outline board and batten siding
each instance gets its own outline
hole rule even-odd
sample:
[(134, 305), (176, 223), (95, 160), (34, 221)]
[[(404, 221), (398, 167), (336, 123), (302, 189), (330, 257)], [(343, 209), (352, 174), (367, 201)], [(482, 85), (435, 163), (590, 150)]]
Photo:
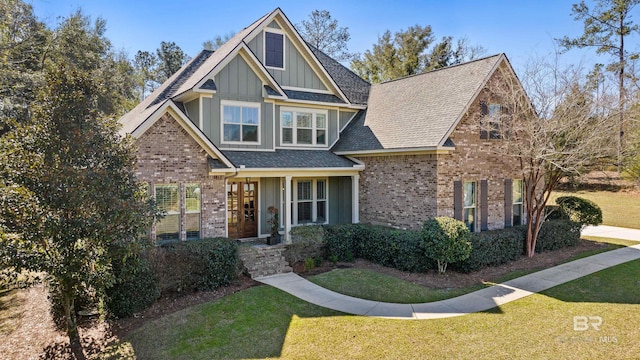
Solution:
[[(261, 235), (265, 235), (270, 234), (270, 226), (267, 221), (272, 217), (268, 212), (269, 206), (274, 206), (279, 209), (279, 213), (283, 215), (285, 209), (281, 209), (282, 205), (280, 198), (280, 178), (260, 178), (259, 195), (259, 214), (258, 214), (260, 222)], [(280, 214), (280, 219), (281, 225), (284, 217)]]
[[(276, 69), (267, 68), (268, 71), (281, 86), (303, 88), (313, 90), (328, 90), (315, 72), (285, 34), (285, 57), (284, 61), (285, 67), (284, 71)], [(260, 32), (260, 34), (256, 35), (247, 45), (260, 61), (264, 64), (264, 51), (263, 47), (264, 32)]]
[(349, 111), (341, 110), (339, 114), (339, 131), (342, 131), (347, 125), (352, 118), (356, 113), (355, 111)]
[(352, 223), (352, 182), (351, 177), (330, 177), (328, 186), (329, 194), (329, 224), (347, 224)]
[[(237, 56), (215, 76), (214, 80), (217, 86), (217, 91), (212, 98), (203, 98), (204, 133), (221, 149), (273, 149), (273, 108), (271, 104), (263, 102), (262, 89), (262, 82), (241, 56)], [(260, 145), (242, 144), (222, 144), (221, 125), (221, 103), (225, 100), (237, 101), (260, 104)]]
[(187, 115), (192, 122), (198, 127), (199, 127), (199, 99), (195, 99), (186, 103), (184, 103), (184, 105)]

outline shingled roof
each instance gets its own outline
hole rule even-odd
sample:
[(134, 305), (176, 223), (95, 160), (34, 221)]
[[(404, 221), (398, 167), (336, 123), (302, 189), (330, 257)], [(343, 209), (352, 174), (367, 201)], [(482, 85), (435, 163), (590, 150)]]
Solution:
[(222, 150), (223, 154), (237, 167), (243, 166), (248, 169), (255, 168), (350, 168), (358, 165), (347, 158), (337, 155), (330, 151), (314, 150), (293, 150), (279, 149), (279, 150), (267, 152), (249, 151), (238, 151)]
[(310, 44), (306, 43), (323, 66), (327, 71), (334, 81), (341, 89), (350, 102), (354, 104), (367, 104), (367, 100), (369, 95), (370, 84), (334, 59), (324, 53)]
[(340, 140), (331, 150), (342, 153), (375, 150), (400, 149), (433, 148), (445, 146), (449, 135), (500, 63), (507, 60), (503, 53), (493, 56), (408, 77), (379, 84), (373, 84), (370, 89), (367, 111), (353, 120), (341, 134)]

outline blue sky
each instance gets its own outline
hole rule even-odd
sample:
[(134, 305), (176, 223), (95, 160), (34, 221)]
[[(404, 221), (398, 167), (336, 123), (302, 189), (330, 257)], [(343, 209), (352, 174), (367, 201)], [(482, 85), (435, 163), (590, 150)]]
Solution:
[[(576, 36), (582, 33), (582, 22), (574, 21), (571, 15), (571, 6), (577, 0), (406, 0), (368, 1), (326, 0), (322, 1), (306, 0), (255, 1), (243, 0), (193, 0), (188, 2), (156, 0), (31, 0), (36, 14), (40, 20), (54, 27), (58, 16), (65, 16), (79, 8), (94, 18), (100, 16), (107, 21), (107, 36), (116, 48), (126, 50), (131, 58), (137, 50), (154, 51), (162, 41), (175, 41), (189, 56), (194, 56), (201, 48), (202, 42), (215, 36), (237, 31), (279, 6), (294, 25), (304, 20), (313, 9), (328, 10), (341, 26), (348, 26), (351, 36), (349, 51), (362, 53), (377, 42), (377, 37), (388, 29), (394, 32), (415, 24), (431, 25), (436, 38), (449, 35), (455, 38), (466, 37), (472, 45), (478, 44), (487, 49), (487, 55), (505, 52), (517, 70), (532, 56), (546, 56), (554, 52), (554, 39), (563, 35)], [(573, 50), (564, 56), (565, 62), (608, 62), (608, 57), (596, 58), (594, 52), (589, 50)], [(628, 44), (630, 50), (640, 50), (636, 39)], [(640, 6), (632, 14), (635, 21), (640, 21)]]

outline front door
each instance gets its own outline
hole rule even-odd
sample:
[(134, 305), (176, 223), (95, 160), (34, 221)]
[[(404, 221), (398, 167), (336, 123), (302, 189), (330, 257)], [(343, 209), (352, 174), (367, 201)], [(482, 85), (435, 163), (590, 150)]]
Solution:
[(227, 199), (228, 233), (228, 238), (246, 238), (257, 237), (258, 225), (258, 213), (257, 205), (258, 187), (257, 182), (231, 182), (227, 184)]

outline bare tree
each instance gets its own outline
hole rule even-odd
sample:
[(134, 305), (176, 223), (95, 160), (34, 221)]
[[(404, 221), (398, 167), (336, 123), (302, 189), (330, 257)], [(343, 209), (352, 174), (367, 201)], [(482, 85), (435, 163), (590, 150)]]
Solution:
[(492, 97), (502, 104), (500, 115), (482, 115), (481, 122), (484, 130), (492, 133), (491, 138), (496, 139), (493, 149), (506, 157), (515, 157), (519, 163), (525, 190), (525, 208), (527, 220), (526, 249), (527, 256), (533, 256), (539, 231), (546, 215), (545, 208), (552, 192), (563, 177), (572, 174), (579, 174), (601, 159), (610, 156), (611, 127), (616, 125), (609, 114), (597, 113), (604, 108), (602, 104), (598, 104), (591, 91), (585, 88), (581, 81), (583, 77), (580, 70), (575, 68), (560, 68), (557, 62), (553, 63), (536, 60), (529, 63), (522, 75), (522, 84), (508, 66), (500, 68), (497, 78), (503, 81), (492, 81), (487, 85)]
[(347, 61), (353, 58), (354, 54), (347, 52), (347, 43), (350, 39), (350, 35), (347, 27), (339, 27), (336, 19), (332, 18), (331, 14), (326, 10), (313, 10), (309, 15), (309, 19), (304, 21), (297, 25), (298, 30), (305, 41), (330, 56), (339, 61)]

